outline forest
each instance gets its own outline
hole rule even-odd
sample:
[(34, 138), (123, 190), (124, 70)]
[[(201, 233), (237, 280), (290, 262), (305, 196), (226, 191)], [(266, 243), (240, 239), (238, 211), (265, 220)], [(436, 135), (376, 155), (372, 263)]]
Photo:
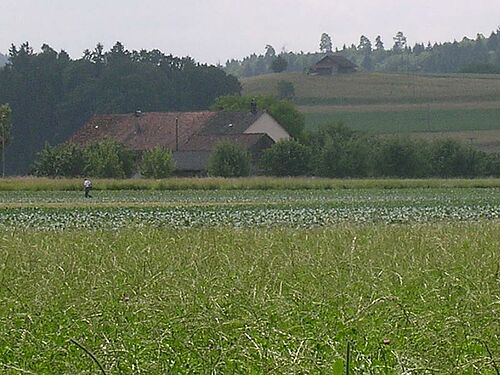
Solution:
[(334, 47), (334, 38), (325, 33), (321, 35), (318, 52), (302, 52), (281, 51), (279, 54), (273, 46), (267, 45), (263, 54), (254, 53), (240, 60), (228, 60), (225, 65), (225, 71), (238, 77), (248, 77), (280, 71), (308, 72), (309, 68), (327, 53), (332, 52), (339, 53), (357, 64), (362, 71), (372, 72), (373, 71), (391, 73), (481, 73), (500, 74), (500, 28), (487, 37), (479, 33), (474, 40), (466, 37), (459, 41), (440, 43), (417, 43), (413, 46), (409, 45), (407, 36), (400, 30), (391, 41), (384, 42), (379, 35), (373, 40), (362, 34), (357, 44), (346, 45)]
[(28, 43), (10, 47), (7, 65), (0, 69), (0, 103), (8, 103), (12, 111), (12, 130), (10, 143), (6, 150), (6, 174), (26, 174), (36, 155), (47, 143), (54, 145), (64, 141), (94, 114), (105, 113), (124, 113), (137, 111), (183, 111), (208, 109), (219, 95), (240, 94), (241, 86), (238, 80), (217, 67), (199, 63), (188, 57), (176, 57), (157, 50), (129, 51), (118, 41), (108, 52), (100, 43), (92, 50), (85, 50), (81, 58), (74, 60), (63, 50), (58, 52), (45, 43), (37, 53)]

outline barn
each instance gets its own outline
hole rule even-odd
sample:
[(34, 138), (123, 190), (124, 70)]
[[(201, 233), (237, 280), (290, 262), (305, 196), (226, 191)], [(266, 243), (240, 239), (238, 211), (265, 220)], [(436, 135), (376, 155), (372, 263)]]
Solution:
[(277, 141), (291, 139), (290, 135), (271, 115), (264, 111), (242, 112), (205, 111), (197, 112), (151, 112), (143, 113), (138, 111), (130, 114), (117, 114), (97, 115), (93, 117), (71, 137), (69, 141), (82, 146), (97, 142), (104, 139), (112, 139), (122, 144), (131, 151), (141, 152), (159, 146), (166, 148), (171, 150), (176, 164), (176, 171), (180, 174), (194, 174), (203, 173), (207, 168), (209, 156), (218, 144), (224, 141), (229, 141), (236, 144), (246, 150), (257, 160), (262, 151), (270, 147)]
[(338, 54), (331, 55), (327, 55), (310, 68), (310, 74), (326, 75), (345, 74), (349, 73), (353, 73), (357, 71), (358, 66), (343, 56)]

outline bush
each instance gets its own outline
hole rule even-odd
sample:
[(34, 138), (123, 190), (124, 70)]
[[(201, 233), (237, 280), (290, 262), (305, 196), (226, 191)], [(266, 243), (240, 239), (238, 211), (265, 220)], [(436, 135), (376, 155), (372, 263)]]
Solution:
[(332, 139), (320, 150), (316, 158), (314, 171), (318, 175), (324, 177), (365, 177), (371, 174), (370, 161), (371, 151), (369, 142), (364, 138), (354, 137), (344, 140)]
[(316, 132), (308, 135), (306, 141), (313, 153), (312, 157), (311, 170), (317, 175), (327, 177), (364, 177), (371, 174), (371, 164), (373, 149), (373, 142), (363, 135), (348, 128), (341, 123), (340, 124), (323, 126)]
[(236, 177), (249, 176), (251, 167), (250, 155), (235, 144), (228, 142), (223, 142), (218, 144), (209, 159), (208, 168), (208, 172), (210, 176), (231, 177)]
[(293, 99), (295, 95), (295, 91), (293, 83), (288, 81), (283, 80), (279, 80), (277, 84), (278, 96), (281, 99)]
[(171, 151), (158, 146), (150, 150), (145, 151), (143, 155), (140, 170), (142, 175), (148, 178), (153, 178), (158, 179), (167, 177), (171, 175), (174, 169), (174, 163)]
[(500, 177), (500, 154), (487, 154), (483, 153), (482, 164), (482, 176), (496, 177)]
[(33, 174), (40, 177), (44, 176), (51, 177), (59, 176), (66, 177), (75, 177), (82, 176), (84, 173), (85, 160), (84, 151), (76, 145), (72, 143), (65, 143), (51, 148), (50, 144), (46, 144), (43, 150), (37, 154), (37, 157), (32, 168)]
[(287, 141), (281, 141), (276, 143), (270, 148), (263, 153), (262, 160), (262, 166), (267, 173), (276, 176), (296, 176), (310, 174), (310, 167), (311, 154), (308, 147), (294, 140), (289, 140)]
[(124, 146), (112, 140), (107, 139), (91, 145), (85, 149), (85, 154), (87, 162), (85, 169), (86, 174), (90, 176), (105, 178), (122, 178), (131, 176), (133, 171), (133, 158), (131, 152), (125, 149)]
[(440, 140), (431, 144), (431, 163), (434, 175), (441, 177), (449, 177), (472, 176), (478, 175), (480, 172), (480, 157), (478, 152), (472, 149), (466, 147), (462, 144), (453, 140)]
[(412, 140), (400, 139), (396, 138), (394, 139), (386, 139), (381, 141), (376, 155), (374, 155), (376, 161), (375, 168), (376, 175), (388, 177), (395, 177), (410, 178), (421, 177), (429, 175), (429, 163), (426, 143)]

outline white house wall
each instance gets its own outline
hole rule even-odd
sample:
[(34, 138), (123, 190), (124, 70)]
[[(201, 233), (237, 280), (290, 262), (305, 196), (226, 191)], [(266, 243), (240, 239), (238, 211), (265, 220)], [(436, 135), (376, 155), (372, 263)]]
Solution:
[(264, 113), (259, 119), (250, 126), (244, 133), (248, 134), (263, 133), (267, 134), (271, 138), (276, 142), (283, 140), (287, 140), (291, 139), (290, 134), (273, 118), (268, 114)]

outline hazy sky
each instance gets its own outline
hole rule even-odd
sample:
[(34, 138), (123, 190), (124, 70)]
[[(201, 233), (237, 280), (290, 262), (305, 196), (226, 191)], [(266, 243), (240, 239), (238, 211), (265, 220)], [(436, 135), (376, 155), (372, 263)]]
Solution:
[(326, 32), (331, 36), (335, 47), (358, 42), (361, 33), (373, 40), (379, 33), (388, 48), (392, 46), (392, 38), (399, 29), (404, 32), (410, 43), (460, 40), (464, 36), (475, 37), (477, 33), (483, 33), (487, 36), (500, 26), (500, 0), (265, 0), (141, 0), (0, 0), (0, 52), (6, 53), (10, 45), (28, 41), (38, 50), (43, 43), (48, 43), (55, 49), (66, 49), (74, 59), (80, 57), (85, 48), (92, 49), (97, 42), (102, 42), (108, 50), (118, 39), (129, 49), (157, 48), (167, 53), (182, 56), (189, 55), (202, 62), (223, 63), (229, 58), (241, 58), (254, 52), (263, 53), (266, 44), (272, 44), (277, 51), (281, 49), (310, 52), (318, 50), (321, 33)]

